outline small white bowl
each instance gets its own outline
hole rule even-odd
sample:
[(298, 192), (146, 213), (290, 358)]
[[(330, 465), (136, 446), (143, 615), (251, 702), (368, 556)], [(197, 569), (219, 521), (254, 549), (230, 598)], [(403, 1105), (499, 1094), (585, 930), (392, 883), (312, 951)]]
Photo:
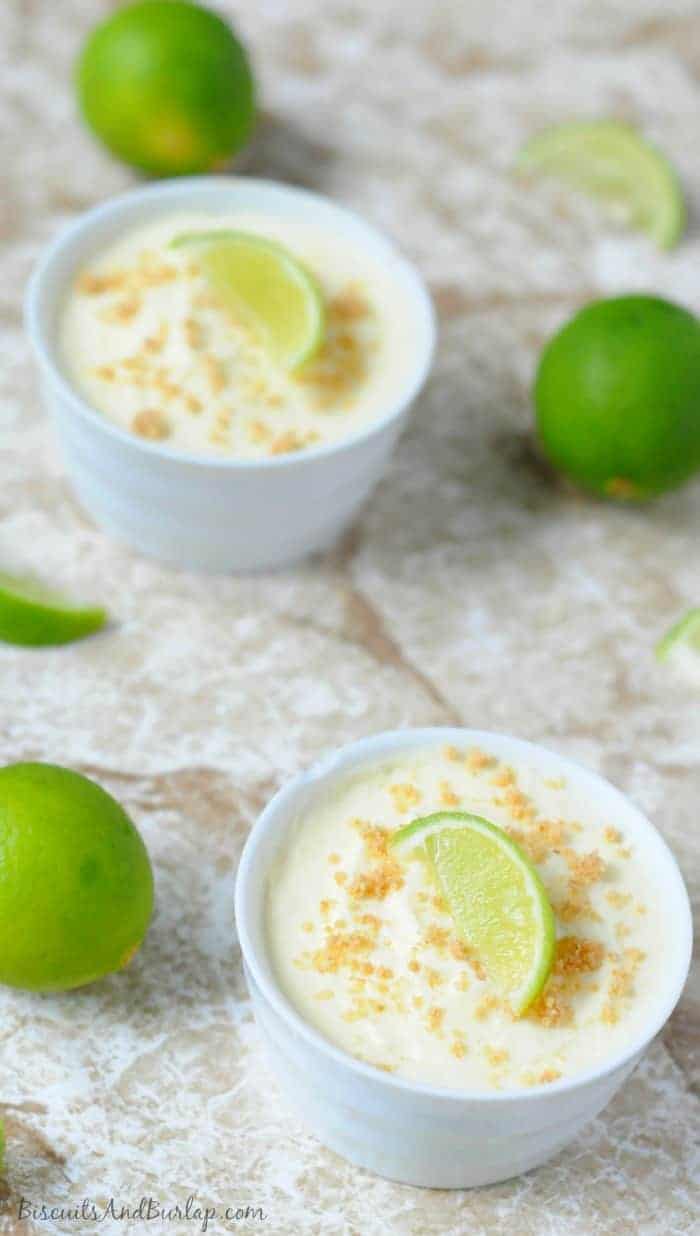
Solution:
[[(543, 748), (521, 740), (473, 730), (436, 728), (380, 734), (338, 751), (292, 781), (274, 797), (254, 827), (243, 852), (236, 886), (236, 918), (247, 980), (258, 1026), (280, 1084), (313, 1132), (325, 1144), (354, 1163), (396, 1181), (435, 1188), (460, 1188), (489, 1184), (525, 1172), (553, 1156), (605, 1107), (669, 1016), (682, 993), (691, 957), (692, 927), (688, 897), (676, 862), (657, 830), (618, 790), (596, 775)], [(511, 763), (524, 763), (550, 777), (564, 776), (622, 828), (640, 849), (652, 856), (661, 895), (671, 920), (674, 944), (650, 1020), (625, 1048), (590, 1071), (546, 1085), (488, 1093), (461, 1091), (412, 1082), (362, 1063), (328, 1041), (299, 1015), (278, 986), (269, 958), (265, 930), (267, 872), (300, 816), (334, 782), (355, 769), (402, 751), (444, 743), (481, 746)]]
[[(177, 566), (206, 571), (246, 571), (279, 567), (329, 546), (351, 522), (383, 473), (414, 399), (429, 373), (435, 342), (434, 312), (422, 279), (391, 243), (353, 213), (317, 195), (285, 185), (247, 178), (203, 177), (160, 183), (128, 193), (86, 213), (51, 245), (31, 277), (26, 300), (26, 324), (39, 365), (46, 402), (56, 424), (70, 478), (83, 505), (101, 526), (142, 552)], [(415, 320), (418, 343), (407, 362), (405, 386), (397, 402), (361, 431), (336, 443), (262, 461), (212, 457), (179, 451), (130, 435), (90, 406), (65, 377), (57, 350), (57, 323), (66, 291), (79, 268), (128, 230), (168, 212), (183, 210), (222, 212), (246, 210), (315, 222), (359, 247), (390, 272)]]

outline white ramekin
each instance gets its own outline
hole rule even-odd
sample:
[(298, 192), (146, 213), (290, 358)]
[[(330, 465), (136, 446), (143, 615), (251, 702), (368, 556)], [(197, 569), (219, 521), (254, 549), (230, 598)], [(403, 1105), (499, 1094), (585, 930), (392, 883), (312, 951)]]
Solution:
[[(438, 728), (381, 734), (340, 750), (291, 782), (274, 797), (253, 829), (242, 855), (236, 886), (236, 918), (246, 975), (257, 1023), (281, 1086), (319, 1140), (356, 1164), (397, 1181), (427, 1187), (458, 1188), (488, 1184), (525, 1172), (550, 1158), (608, 1103), (671, 1013), (681, 993), (690, 963), (692, 931), (689, 901), (677, 864), (659, 833), (619, 791), (598, 776), (545, 749), (522, 740), (473, 730)], [(524, 763), (551, 776), (562, 776), (585, 792), (593, 806), (612, 818), (639, 848), (652, 855), (663, 903), (672, 921), (673, 946), (649, 1023), (625, 1048), (592, 1070), (548, 1085), (491, 1093), (458, 1091), (410, 1082), (362, 1063), (329, 1042), (297, 1013), (276, 982), (268, 955), (264, 923), (267, 877), (272, 861), (301, 814), (340, 777), (357, 768), (398, 752), (446, 742), (482, 746), (510, 763)]]
[[(393, 245), (353, 213), (321, 197), (296, 188), (251, 178), (203, 177), (160, 183), (127, 193), (85, 214), (51, 245), (31, 277), (26, 300), (26, 324), (39, 365), (46, 402), (56, 424), (69, 476), (83, 505), (101, 526), (142, 552), (177, 566), (206, 571), (257, 570), (282, 566), (328, 546), (354, 518), (384, 470), (415, 397), (427, 377), (434, 349), (435, 327), (431, 302), (421, 278)], [(267, 460), (220, 459), (182, 452), (132, 436), (93, 409), (72, 386), (63, 372), (56, 345), (57, 321), (66, 290), (78, 268), (130, 228), (175, 209), (213, 212), (247, 210), (315, 222), (363, 250), (390, 272), (414, 318), (418, 345), (407, 358), (405, 384), (399, 400), (364, 430), (335, 443)]]

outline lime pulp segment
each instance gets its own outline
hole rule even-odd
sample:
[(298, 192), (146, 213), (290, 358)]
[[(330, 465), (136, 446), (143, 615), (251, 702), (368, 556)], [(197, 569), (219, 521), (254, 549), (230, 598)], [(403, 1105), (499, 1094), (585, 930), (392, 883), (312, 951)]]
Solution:
[(64, 644), (84, 637), (101, 629), (107, 621), (107, 613), (102, 607), (77, 605), (33, 580), (21, 579), (0, 572), (0, 641), (22, 646), (42, 646)]
[(553, 963), (555, 943), (555, 923), (551, 906), (539, 875), (518, 845), (501, 829), (481, 817), (459, 812), (444, 812), (419, 819), (395, 833), (390, 842), (394, 851), (406, 853), (423, 846), (460, 937), (479, 956), (496, 988), (508, 1000), (515, 1014), (522, 1015), (543, 989)]
[(629, 225), (645, 232), (662, 248), (670, 248), (678, 242), (684, 230), (686, 214), (682, 191), (676, 173), (664, 155), (648, 142), (632, 127), (614, 120), (576, 122), (550, 128), (527, 142), (518, 156), (517, 170), (556, 177), (608, 205), (611, 214)]
[(292, 372), (311, 359), (323, 341), (325, 320), (323, 297), (316, 281), (301, 263), (281, 245), (262, 236), (229, 230), (181, 234), (171, 242), (174, 247), (195, 251), (204, 276), (222, 303), (235, 315), (240, 315), (261, 332), (269, 353), (280, 367)]

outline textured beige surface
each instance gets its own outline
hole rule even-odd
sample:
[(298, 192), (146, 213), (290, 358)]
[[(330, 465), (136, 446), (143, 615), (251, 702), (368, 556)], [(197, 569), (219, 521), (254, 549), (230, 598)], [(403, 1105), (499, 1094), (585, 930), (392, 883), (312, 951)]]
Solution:
[(0, 8), (0, 221), (5, 239), (0, 276), (0, 562), (32, 569), (110, 602), (115, 621), (107, 634), (67, 650), (31, 652), (0, 648), (0, 727), (3, 760), (43, 757), (92, 773), (120, 797), (144, 831), (157, 871), (158, 913), (145, 949), (126, 974), (78, 994), (48, 998), (0, 992), (0, 1103), (10, 1140), (3, 1232), (196, 1231), (196, 1223), (16, 1223), (18, 1196), (57, 1206), (110, 1197), (134, 1206), (145, 1193), (172, 1204), (194, 1193), (203, 1204), (264, 1206), (268, 1232), (432, 1236), (505, 1232), (526, 1236), (675, 1236), (695, 1230), (700, 998), (697, 975), (673, 1021), (618, 1098), (569, 1150), (529, 1177), (467, 1194), (421, 1192), (380, 1181), (322, 1150), (283, 1106), (262, 1060), (243, 985), (231, 911), (234, 874), (243, 838), (273, 788), (328, 747), (386, 727), (460, 721), (541, 740), (607, 774), (651, 814), (673, 845), (697, 901), (700, 694), (656, 668), (649, 651), (656, 636), (685, 606), (698, 602), (699, 485), (642, 510), (619, 510), (580, 499), (554, 483), (531, 452), (528, 389), (539, 343), (585, 296), (619, 288), (655, 287), (700, 310), (700, 239), (695, 218), (680, 250), (662, 258), (638, 240), (604, 230), (594, 212), (550, 188), (523, 194), (507, 173), (514, 151), (533, 127), (580, 112), (614, 114), (639, 121), (674, 157), (687, 187), (693, 217), (700, 199), (700, 18), (693, 0), (570, 0), (549, 5), (461, 0), (241, 0), (233, 9), (256, 54), (267, 115), (246, 167), (332, 193), (386, 228), (425, 269), (442, 315), (442, 339), (436, 372), (389, 474), (352, 536), (327, 560), (270, 578), (202, 580), (161, 570), (111, 543), (91, 527), (71, 498), (43, 415), (20, 320), (21, 289), (40, 247), (77, 212), (132, 182), (77, 126), (69, 86), (69, 66), (85, 29), (110, 6), (91, 0), (6, 0)]

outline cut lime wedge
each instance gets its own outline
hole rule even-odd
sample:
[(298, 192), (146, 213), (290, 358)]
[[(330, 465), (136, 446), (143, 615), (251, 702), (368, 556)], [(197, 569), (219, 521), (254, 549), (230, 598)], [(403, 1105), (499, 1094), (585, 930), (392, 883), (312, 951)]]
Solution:
[(324, 333), (324, 306), (322, 294), (313, 276), (281, 245), (258, 235), (222, 230), (180, 235), (171, 242), (173, 247), (190, 249), (195, 253), (203, 274), (222, 303), (234, 313), (246, 318), (261, 333), (270, 354), (279, 366), (290, 371), (297, 369), (314, 355), (322, 342)]
[(684, 230), (686, 214), (682, 191), (676, 174), (667, 159), (631, 127), (615, 121), (602, 120), (567, 124), (549, 129), (529, 141), (520, 152), (517, 165), (519, 171), (556, 177), (594, 197), (609, 208), (611, 216), (645, 232), (662, 248), (669, 248), (676, 244)]
[(38, 646), (64, 644), (84, 637), (101, 629), (107, 621), (107, 613), (103, 608), (77, 605), (32, 580), (20, 579), (0, 573), (0, 641), (17, 645)]
[(539, 875), (517, 844), (503, 831), (483, 818), (460, 812), (444, 812), (418, 819), (393, 835), (390, 844), (397, 855), (406, 854), (419, 847), (425, 850), (462, 941), (473, 949), (497, 990), (509, 1003), (516, 1016), (522, 1014), (542, 991), (553, 964), (555, 941), (555, 918)]
[(698, 663), (700, 667), (700, 606), (688, 610), (684, 616), (674, 624), (656, 645), (656, 656), (659, 661), (665, 661), (674, 653), (684, 651), (698, 657)]

